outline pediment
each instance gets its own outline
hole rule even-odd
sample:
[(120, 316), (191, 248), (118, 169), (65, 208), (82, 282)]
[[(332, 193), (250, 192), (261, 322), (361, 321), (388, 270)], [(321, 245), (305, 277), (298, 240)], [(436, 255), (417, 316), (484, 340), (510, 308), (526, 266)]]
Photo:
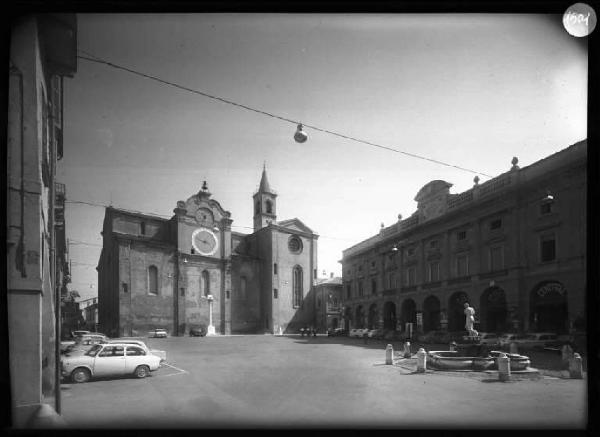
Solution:
[(314, 232), (300, 220), (297, 218), (286, 220), (278, 222), (277, 221), (277, 225), (284, 228), (300, 232), (309, 233), (313, 234)]

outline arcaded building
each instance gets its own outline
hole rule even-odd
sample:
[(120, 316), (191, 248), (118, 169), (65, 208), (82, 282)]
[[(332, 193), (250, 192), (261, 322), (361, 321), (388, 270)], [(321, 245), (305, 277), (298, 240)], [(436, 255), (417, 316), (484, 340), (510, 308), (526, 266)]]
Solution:
[(411, 216), (388, 227), (382, 227), (378, 234), (343, 251), (344, 319), (347, 327), (382, 327), (389, 330), (406, 331), (408, 322), (418, 331), (445, 330), (464, 331), (463, 303), (468, 301), (476, 310), (476, 327), (481, 331), (548, 331), (562, 333), (585, 328), (586, 265), (586, 197), (587, 141), (582, 141), (526, 167), (519, 168), (517, 158), (513, 158), (510, 170), (480, 185), (477, 176), (472, 188), (462, 193), (450, 194), (451, 183), (440, 180), (428, 182), (416, 195), (417, 209)]
[(276, 333), (297, 332), (301, 326), (313, 323), (315, 303), (312, 288), (316, 281), (317, 263), (317, 235), (297, 218), (277, 222), (277, 194), (270, 187), (264, 168), (259, 188), (252, 198), (254, 214), (254, 233), (244, 234), (232, 231), (232, 216), (211, 195), (205, 182), (200, 191), (184, 201), (178, 201), (170, 219), (110, 207), (106, 209), (103, 227), (103, 247), (98, 265), (99, 329), (111, 336), (145, 335), (152, 328), (166, 328), (171, 335), (184, 335), (190, 328), (201, 324), (214, 327), (215, 334), (246, 333)]

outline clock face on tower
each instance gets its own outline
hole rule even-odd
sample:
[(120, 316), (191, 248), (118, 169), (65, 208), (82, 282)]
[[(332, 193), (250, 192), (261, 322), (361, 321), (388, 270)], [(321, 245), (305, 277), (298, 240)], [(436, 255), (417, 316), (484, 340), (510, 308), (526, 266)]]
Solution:
[(216, 235), (211, 230), (204, 228), (197, 228), (192, 234), (192, 244), (194, 248), (198, 253), (202, 255), (209, 256), (213, 255), (217, 252), (218, 246), (218, 240)]

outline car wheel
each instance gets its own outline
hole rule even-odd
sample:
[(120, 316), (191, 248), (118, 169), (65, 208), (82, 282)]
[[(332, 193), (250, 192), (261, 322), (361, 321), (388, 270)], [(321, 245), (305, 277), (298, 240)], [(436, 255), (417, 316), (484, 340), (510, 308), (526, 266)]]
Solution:
[(73, 382), (78, 383), (83, 383), (89, 381), (91, 375), (89, 370), (85, 368), (78, 368), (73, 371), (71, 375)]
[(147, 365), (141, 365), (136, 368), (134, 372), (135, 377), (140, 378), (144, 378), (148, 375), (150, 371)]

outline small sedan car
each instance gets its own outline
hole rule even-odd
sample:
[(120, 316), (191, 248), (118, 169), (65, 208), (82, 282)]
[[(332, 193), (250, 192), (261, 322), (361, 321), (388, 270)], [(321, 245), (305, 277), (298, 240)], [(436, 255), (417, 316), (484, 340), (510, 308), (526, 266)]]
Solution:
[(198, 326), (190, 328), (189, 333), (190, 336), (193, 336), (202, 337), (206, 335), (207, 331), (206, 327), (202, 326)]
[(131, 344), (140, 346), (148, 354), (152, 354), (160, 357), (161, 361), (166, 361), (166, 351), (159, 350), (153, 349), (149, 349), (145, 342), (141, 340), (134, 338), (119, 338), (115, 339), (110, 339), (105, 342), (111, 344)]
[(61, 358), (61, 372), (64, 377), (69, 378), (76, 383), (86, 382), (93, 377), (99, 377), (125, 375), (132, 375), (138, 378), (143, 378), (160, 367), (161, 358), (152, 354), (148, 354), (141, 346), (134, 344), (107, 344), (95, 344), (90, 350), (79, 356)]
[(149, 334), (150, 337), (159, 338), (166, 338), (168, 335), (166, 330), (164, 329), (157, 328), (150, 331)]
[(65, 349), (61, 352), (68, 355), (87, 352), (92, 346), (106, 342), (109, 338), (102, 334), (86, 334), (76, 337), (76, 338), (73, 344), (67, 345)]
[(493, 346), (499, 346), (500, 344), (500, 340), (497, 334), (493, 333), (480, 332), (479, 334), (480, 338), (480, 343), (483, 344)]
[(515, 342), (520, 349), (543, 349), (547, 345), (556, 342), (558, 337), (557, 334), (551, 333), (530, 333), (519, 339), (515, 340)]
[(352, 328), (349, 333), (349, 337), (355, 337), (362, 338), (366, 333), (367, 335), (369, 330), (365, 328)]

